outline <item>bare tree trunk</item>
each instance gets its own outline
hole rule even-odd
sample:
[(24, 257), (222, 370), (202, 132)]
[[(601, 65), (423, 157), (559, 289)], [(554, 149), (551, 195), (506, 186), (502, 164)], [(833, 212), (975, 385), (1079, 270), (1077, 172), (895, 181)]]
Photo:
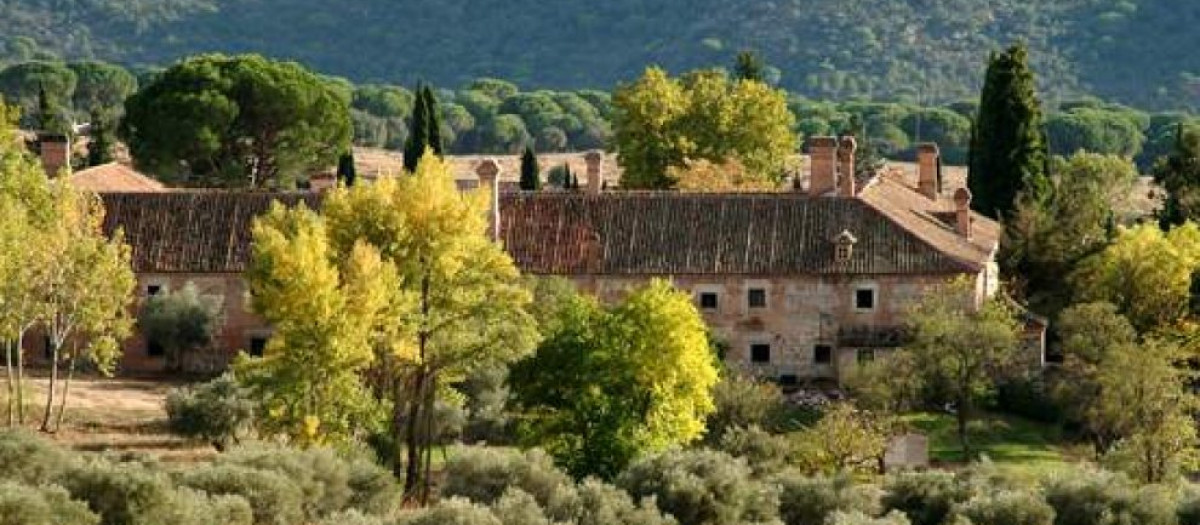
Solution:
[(16, 412), (15, 408), (16, 398), (16, 381), (13, 358), (13, 342), (10, 340), (4, 342), (5, 352), (5, 361), (7, 380), (7, 396), (6, 411), (7, 425), (11, 427), (16, 425)]
[(24, 350), (23, 346), (24, 336), (23, 330), (18, 334), (16, 351), (17, 363), (16, 403), (17, 407), (17, 424), (24, 424), (25, 418), (24, 387)]
[(405, 430), (405, 442), (407, 459), (405, 465), (405, 482), (404, 487), (405, 499), (410, 501), (419, 495), (421, 467), (421, 438), (420, 434), (421, 410), (424, 401), (425, 381), (425, 372), (422, 364), (414, 375), (412, 390), (408, 400), (409, 410)]
[(421, 498), (422, 505), (428, 505), (431, 486), (431, 465), (435, 436), (434, 428), (436, 395), (437, 391), (436, 375), (431, 371), (428, 381), (428, 385), (425, 402), (424, 449), (424, 473), (422, 477)]
[(968, 402), (963, 398), (960, 397), (956, 413), (958, 435), (965, 460), (968, 462), (974, 460), (968, 436), (968, 413), (969, 409)]
[(51, 433), (52, 430), (50, 426), (55, 398), (55, 390), (57, 386), (58, 374), (59, 346), (54, 343), (51, 359), (51, 374), (48, 383), (48, 388), (45, 408), (40, 429), (42, 432)]
[(70, 388), (76, 367), (77, 353), (77, 349), (73, 343), (72, 353), (68, 360), (68, 373), (64, 383), (61, 402), (55, 424), (55, 432), (61, 428), (63, 422), (69, 396)]

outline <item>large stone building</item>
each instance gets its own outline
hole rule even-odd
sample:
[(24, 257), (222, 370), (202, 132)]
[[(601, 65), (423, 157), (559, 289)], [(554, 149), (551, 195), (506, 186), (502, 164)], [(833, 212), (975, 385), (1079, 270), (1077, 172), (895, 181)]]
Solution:
[[(932, 286), (961, 278), (974, 282), (975, 302), (997, 291), (996, 255), (999, 230), (996, 222), (969, 211), (970, 193), (964, 188), (942, 188), (936, 146), (921, 146), (915, 180), (898, 173), (855, 178), (853, 142), (821, 137), (810, 142), (811, 175), (792, 192), (737, 194), (601, 191), (602, 155), (589, 154), (586, 189), (579, 192), (501, 192), (497, 164), (483, 159), (475, 164), (480, 183), (493, 193), (491, 230), (526, 274), (563, 276), (607, 301), (652, 278), (665, 278), (694, 296), (697, 305), (725, 346), (727, 359), (786, 383), (813, 378), (836, 378), (849, 367), (901, 343), (905, 310)], [(250, 223), (275, 200), (319, 206), (319, 193), (293, 193), (176, 191), (104, 193), (107, 229), (122, 228), (130, 244), (141, 297), (193, 283), (204, 293), (224, 298), (225, 322), (216, 353), (206, 366), (219, 366), (238, 351), (261, 352), (271, 330), (247, 309), (246, 288), (242, 278), (250, 252)], [(137, 338), (128, 342), (122, 369), (130, 371), (154, 371), (164, 365), (155, 346)], [(1043, 325), (1032, 324), (1031, 333), (1039, 348)]]

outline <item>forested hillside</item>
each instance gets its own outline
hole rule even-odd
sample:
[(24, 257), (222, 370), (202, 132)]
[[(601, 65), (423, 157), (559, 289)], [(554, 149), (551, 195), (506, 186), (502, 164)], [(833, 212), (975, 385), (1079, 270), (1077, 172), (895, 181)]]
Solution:
[(511, 79), (526, 87), (605, 88), (636, 76), (650, 62), (674, 71), (725, 63), (741, 48), (757, 48), (777, 71), (780, 85), (809, 97), (899, 99), (938, 103), (976, 95), (987, 53), (1018, 38), (1028, 42), (1049, 102), (1085, 93), (1150, 109), (1189, 108), (1200, 104), (1200, 60), (1193, 51), (1200, 46), (1200, 2), (1169, 0), (792, 0), (555, 0), (447, 0), (431, 1), (347, 0), (339, 3), (307, 0), (1, 0), (0, 35), (4, 35), (3, 57), (13, 62), (52, 54), (66, 59), (97, 58), (132, 65), (160, 65), (181, 56), (204, 51), (255, 52), (301, 60), (316, 69), (360, 81), (411, 83), (421, 78), (442, 85), (457, 85), (482, 75)]

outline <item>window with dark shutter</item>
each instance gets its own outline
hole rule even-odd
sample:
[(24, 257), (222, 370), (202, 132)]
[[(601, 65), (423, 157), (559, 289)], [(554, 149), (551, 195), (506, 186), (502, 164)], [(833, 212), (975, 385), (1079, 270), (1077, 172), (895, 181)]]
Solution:
[(263, 357), (267, 343), (267, 338), (263, 337), (252, 337), (250, 340), (249, 351), (249, 355), (253, 357)]
[(761, 343), (757, 344), (752, 344), (750, 348), (751, 352), (751, 363), (770, 363), (771, 359), (771, 348), (769, 344)]
[(155, 357), (161, 357), (165, 355), (165, 349), (158, 341), (152, 340), (148, 340), (146, 343), (146, 351), (148, 356)]
[(699, 294), (700, 309), (710, 310), (714, 310), (718, 308), (718, 297), (717, 293), (711, 292), (704, 292)]
[(855, 308), (859, 310), (873, 310), (875, 307), (875, 290), (870, 288), (862, 288), (855, 291)]
[(161, 285), (148, 285), (146, 288), (146, 296), (154, 296), (158, 294), (161, 290)]

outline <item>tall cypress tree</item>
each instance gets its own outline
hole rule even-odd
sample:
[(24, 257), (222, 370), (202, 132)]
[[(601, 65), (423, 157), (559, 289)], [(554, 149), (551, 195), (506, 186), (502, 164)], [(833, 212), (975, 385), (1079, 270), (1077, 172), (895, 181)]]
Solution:
[(89, 167), (105, 164), (113, 161), (112, 148), (112, 124), (110, 119), (104, 117), (99, 110), (93, 109), (90, 118), (90, 132), (91, 136), (87, 146), (87, 159)]
[(341, 154), (338, 161), (336, 176), (337, 180), (341, 182), (347, 187), (353, 187), (356, 181), (356, 171), (354, 155), (352, 149)]
[(404, 166), (407, 171), (414, 172), (418, 162), (428, 147), (439, 157), (443, 155), (443, 145), (441, 137), (440, 118), (437, 109), (437, 103), (431, 87), (423, 85), (418, 87), (410, 125), (410, 132), (405, 144), (404, 153)]
[(49, 96), (44, 87), (39, 84), (38, 101), (38, 115), (40, 131), (45, 133), (60, 134), (67, 134), (67, 127), (66, 123), (63, 119), (58, 105), (51, 101)]
[(530, 191), (535, 191), (540, 190), (541, 186), (540, 169), (539, 170), (538, 160), (531, 147), (527, 145), (521, 158), (520, 175), (519, 186), (521, 190)]
[(1048, 153), (1043, 131), (1043, 118), (1036, 92), (1034, 76), (1028, 65), (1028, 54), (1024, 44), (1018, 44), (1001, 53), (990, 58), (983, 87), (971, 145), (968, 184), (973, 196), (973, 207), (981, 213), (996, 218), (1007, 215), (1013, 208), (1018, 193), (1027, 192), (1036, 200), (1043, 200), (1050, 189), (1046, 169)]

